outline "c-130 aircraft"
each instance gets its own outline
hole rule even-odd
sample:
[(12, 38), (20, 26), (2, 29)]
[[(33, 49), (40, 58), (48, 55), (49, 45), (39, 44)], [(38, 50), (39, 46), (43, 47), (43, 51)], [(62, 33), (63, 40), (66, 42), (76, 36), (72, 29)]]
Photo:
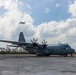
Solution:
[(73, 53), (76, 51), (67, 44), (60, 44), (62, 43), (59, 44), (47, 45), (47, 41), (44, 40), (42, 43), (42, 44), (37, 43), (37, 39), (33, 38), (33, 40), (31, 40), (31, 43), (27, 43), (25, 40), (23, 32), (20, 32), (19, 37), (19, 38), (18, 42), (14, 41), (0, 40), (0, 42), (12, 43), (10, 44), (13, 44), (8, 46), (15, 47), (21, 47), (25, 50), (32, 54), (36, 54), (38, 56), (44, 56), (57, 55), (63, 56), (67, 57), (68, 54), (72, 54), (70, 55), (73, 56)]

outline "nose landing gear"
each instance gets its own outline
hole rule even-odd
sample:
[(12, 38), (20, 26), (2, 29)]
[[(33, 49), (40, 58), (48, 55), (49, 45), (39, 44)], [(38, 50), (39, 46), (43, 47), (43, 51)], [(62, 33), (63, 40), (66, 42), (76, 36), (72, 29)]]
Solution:
[(71, 54), (71, 57), (73, 57), (73, 54)]

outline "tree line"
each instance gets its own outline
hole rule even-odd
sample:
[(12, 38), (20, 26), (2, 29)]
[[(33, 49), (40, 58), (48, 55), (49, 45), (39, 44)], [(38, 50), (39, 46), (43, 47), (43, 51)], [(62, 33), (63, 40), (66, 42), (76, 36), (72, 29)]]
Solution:
[(0, 47), (0, 54), (27, 54), (28, 52), (24, 50), (24, 49), (19, 47), (15, 48), (12, 48), (8, 47), (4, 48)]

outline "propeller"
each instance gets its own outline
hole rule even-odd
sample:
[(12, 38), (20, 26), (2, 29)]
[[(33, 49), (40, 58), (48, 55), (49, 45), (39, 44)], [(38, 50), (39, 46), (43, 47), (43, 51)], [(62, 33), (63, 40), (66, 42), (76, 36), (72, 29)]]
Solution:
[(33, 38), (33, 40), (31, 40), (31, 41), (33, 45), (33, 46), (37, 46), (38, 42), (37, 44), (37, 39)]
[(36, 43), (37, 41), (37, 39), (33, 38), (33, 40), (31, 40), (32, 43)]
[(42, 45), (43, 43), (43, 47), (46, 47), (47, 45), (47, 41), (43, 40)]

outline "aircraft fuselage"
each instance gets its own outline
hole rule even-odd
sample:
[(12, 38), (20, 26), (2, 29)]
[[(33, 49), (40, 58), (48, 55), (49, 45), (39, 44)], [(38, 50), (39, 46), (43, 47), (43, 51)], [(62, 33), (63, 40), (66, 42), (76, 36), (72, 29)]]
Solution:
[(69, 46), (70, 45), (65, 44), (61, 44), (59, 45), (58, 43), (57, 45), (53, 45), (45, 47), (45, 48), (41, 46), (35, 47), (30, 46), (32, 47), (26, 47), (25, 50), (26, 50), (30, 53), (38, 55), (43, 55), (41, 56), (45, 55), (44, 56), (57, 55), (66, 55), (67, 57), (68, 54), (72, 54), (76, 51)]

